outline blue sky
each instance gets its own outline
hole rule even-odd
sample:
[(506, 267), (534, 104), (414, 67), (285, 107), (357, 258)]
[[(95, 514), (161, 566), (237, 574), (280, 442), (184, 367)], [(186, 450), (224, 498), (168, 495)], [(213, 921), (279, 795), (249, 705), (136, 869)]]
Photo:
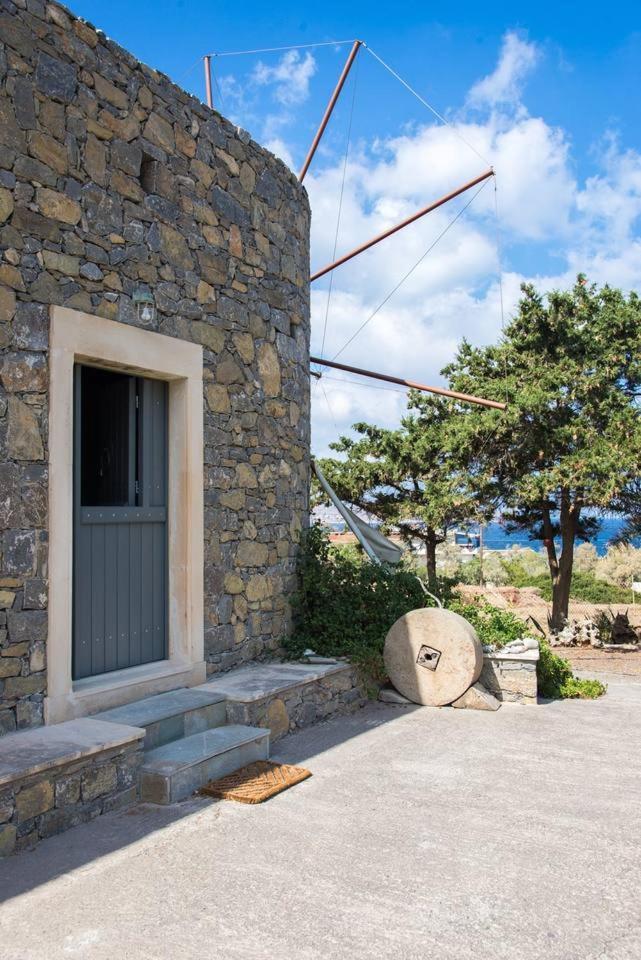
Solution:
[[(495, 165), (502, 255), (499, 259), (492, 183), (485, 190), (341, 356), (352, 363), (435, 383), (463, 334), (480, 343), (495, 339), (501, 328), (499, 273), (502, 279), (506, 317), (516, 306), (520, 281), (529, 278), (545, 289), (569, 284), (579, 268), (599, 282), (641, 288), (641, 4), (512, 3), (402, 4), (206, 4), (202, 2), (136, 2), (81, 0), (72, 7), (144, 61), (166, 73), (197, 96), (204, 97), (200, 56), (206, 52), (361, 38), (447, 118), (451, 126), (442, 126), (364, 50), (306, 181), (313, 210), (312, 266), (320, 266), (332, 257), (344, 168), (345, 184), (337, 247), (339, 253), (484, 169), (484, 164), (460, 139), (468, 141)], [(297, 170), (349, 48), (328, 46), (295, 53), (217, 59), (217, 106)], [(334, 356), (468, 200), (467, 196), (334, 273), (328, 309), (328, 279), (313, 285), (313, 348)], [(403, 393), (348, 383), (340, 375), (314, 387), (314, 446), (319, 453), (356, 419), (395, 424), (404, 406)], [(347, 166), (343, 167), (353, 92), (354, 98)]]

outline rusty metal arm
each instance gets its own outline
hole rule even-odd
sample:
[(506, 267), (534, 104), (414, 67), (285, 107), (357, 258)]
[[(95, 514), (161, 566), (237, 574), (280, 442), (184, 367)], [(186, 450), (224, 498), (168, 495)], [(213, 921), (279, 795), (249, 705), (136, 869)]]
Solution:
[(301, 170), (299, 174), (299, 182), (303, 181), (327, 125), (355, 58), (362, 44), (361, 40), (355, 40), (351, 50), (325, 112)]
[(314, 281), (390, 236), (429, 213), (494, 175), (494, 171), (490, 168), (482, 174), (453, 191), (438, 199), (396, 225), (390, 228), (349, 252), (337, 260), (311, 275), (310, 281)]
[(310, 362), (356, 374), (362, 376), (396, 384), (421, 391), (427, 392), (494, 409), (505, 410), (508, 404), (496, 401), (489, 400), (439, 387), (425, 385), (413, 381), (363, 369), (336, 362), (310, 356)]

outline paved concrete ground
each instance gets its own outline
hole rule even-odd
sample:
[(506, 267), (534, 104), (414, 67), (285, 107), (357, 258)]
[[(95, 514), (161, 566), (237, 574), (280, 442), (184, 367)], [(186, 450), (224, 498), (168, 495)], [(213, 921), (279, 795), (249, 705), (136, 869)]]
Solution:
[(370, 706), (351, 719), (338, 719), (279, 742), (276, 756), (310, 766), (313, 778), (259, 807), (200, 800), (166, 809), (143, 807), (131, 813), (105, 817), (41, 844), (37, 852), (5, 861), (0, 868), (0, 955), (3, 960), (51, 960), (72, 957), (100, 960), (165, 960), (372, 958), (455, 960), (637, 960), (641, 955), (641, 838), (639, 745), (641, 733), (641, 683), (613, 678), (608, 696), (597, 702), (568, 702), (534, 707), (506, 706), (497, 713)]

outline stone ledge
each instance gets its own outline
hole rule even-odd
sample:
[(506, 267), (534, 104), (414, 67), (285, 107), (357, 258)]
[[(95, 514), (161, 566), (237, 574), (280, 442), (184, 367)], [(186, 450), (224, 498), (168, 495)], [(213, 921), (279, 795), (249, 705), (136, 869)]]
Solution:
[(142, 740), (145, 734), (143, 729), (86, 718), (7, 735), (0, 740), (0, 786), (23, 780), (56, 767), (112, 750), (121, 749)]
[(6, 736), (0, 743), (0, 858), (15, 852), (31, 849), (41, 840), (105, 813), (128, 806), (136, 801), (138, 794), (138, 772), (142, 757), (143, 729), (87, 719)]
[(306, 664), (288, 663), (248, 665), (218, 676), (195, 689), (219, 692), (226, 697), (228, 701), (250, 703), (284, 692), (298, 686), (314, 682), (336, 674), (347, 673), (353, 669), (350, 664), (343, 662), (335, 664)]
[(269, 728), (272, 742), (288, 733), (334, 715), (350, 713), (364, 705), (367, 699), (354, 667), (345, 661), (335, 664), (314, 664), (274, 663), (243, 667), (216, 678), (199, 688), (219, 691), (227, 697), (227, 722)]
[(537, 704), (537, 663), (539, 659), (539, 649), (516, 654), (504, 653), (500, 651), (484, 654), (480, 683), (500, 701), (509, 701), (532, 705)]

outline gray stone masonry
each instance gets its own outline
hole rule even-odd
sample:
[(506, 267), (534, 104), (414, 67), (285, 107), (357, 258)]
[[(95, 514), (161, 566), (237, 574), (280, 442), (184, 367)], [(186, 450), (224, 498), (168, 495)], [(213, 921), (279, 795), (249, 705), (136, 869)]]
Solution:
[(306, 193), (286, 166), (236, 128), (61, 6), (39, 0), (0, 0), (0, 734), (40, 725), (47, 685), (48, 342), (50, 305), (61, 305), (128, 324), (139, 324), (131, 295), (139, 288), (154, 294), (158, 314), (149, 329), (204, 346), (205, 654), (210, 672), (222, 671), (276, 649), (289, 627), (288, 599), (293, 588), (297, 542), (308, 513), (309, 457), (309, 210)]
[(143, 730), (85, 719), (38, 730), (17, 733), (4, 739), (0, 764), (0, 858), (19, 851), (32, 848), (41, 840), (107, 812), (125, 807), (137, 800), (139, 768), (142, 762)]
[(356, 668), (349, 664), (304, 666), (300, 664), (279, 664), (249, 665), (204, 685), (198, 689), (213, 689), (227, 695), (227, 721), (231, 723), (269, 728), (272, 742), (288, 733), (336, 715), (346, 715), (364, 706), (367, 701), (367, 695)]
[(537, 704), (537, 664), (539, 656), (538, 651), (529, 651), (523, 654), (502, 654), (500, 650), (493, 654), (485, 654), (480, 680), (481, 684), (500, 701), (510, 701), (533, 705)]

